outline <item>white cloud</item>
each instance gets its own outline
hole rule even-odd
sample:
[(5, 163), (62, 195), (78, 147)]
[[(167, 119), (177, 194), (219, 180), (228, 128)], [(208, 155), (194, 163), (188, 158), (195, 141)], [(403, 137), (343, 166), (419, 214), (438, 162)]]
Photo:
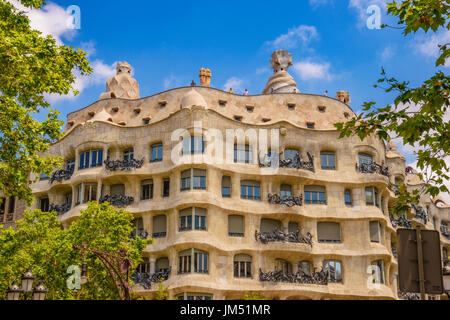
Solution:
[[(437, 58), (440, 54), (438, 45), (442, 45), (450, 42), (450, 30), (445, 30), (437, 33), (422, 35), (417, 36), (414, 40), (413, 46), (418, 53), (426, 57)], [(450, 68), (450, 59), (447, 59), (445, 66)]]
[(383, 49), (383, 50), (379, 52), (379, 56), (382, 62), (386, 62), (390, 60), (395, 54), (395, 50), (396, 51), (392, 46), (388, 46)]
[[(116, 73), (116, 66), (117, 62), (115, 62), (111, 65), (106, 65), (102, 60), (98, 59), (91, 62), (90, 64), (94, 72), (88, 76), (83, 76), (77, 73), (75, 82), (72, 87), (80, 93), (88, 87), (96, 85), (105, 84), (107, 79), (113, 77)], [(51, 103), (58, 102), (64, 100), (72, 100), (78, 96), (74, 96), (73, 92), (71, 92), (67, 95), (62, 95), (52, 94), (46, 95), (46, 99)]]
[(73, 25), (73, 16), (62, 7), (56, 4), (51, 2), (40, 9), (32, 9), (24, 7), (18, 0), (7, 0), (17, 8), (22, 11), (24, 11), (30, 20), (30, 24), (31, 28), (42, 32), (44, 36), (52, 35), (59, 44), (63, 43), (61, 39), (63, 37), (70, 39), (74, 37), (76, 33), (76, 30)]
[(182, 85), (183, 81), (184, 80), (179, 77), (174, 75), (170, 75), (170, 76), (165, 78), (163, 82), (163, 84), (164, 90), (168, 90), (175, 87), (180, 86)]
[(306, 48), (311, 41), (319, 38), (319, 34), (315, 26), (300, 25), (300, 26), (288, 30), (288, 32), (279, 36), (275, 40), (266, 42), (267, 46), (277, 49), (289, 49), (297, 47), (300, 44)]
[(325, 80), (329, 81), (333, 77), (330, 72), (330, 67), (331, 67), (330, 63), (316, 63), (308, 61), (302, 61), (294, 64), (293, 68), (294, 72), (300, 76), (303, 81), (312, 80)]
[(262, 68), (258, 68), (256, 71), (256, 74), (259, 75), (267, 73), (270, 73), (270, 69), (267, 67), (260, 67)]
[(244, 88), (243, 87), (244, 82), (242, 79), (235, 77), (230, 77), (226, 82), (223, 87), (224, 91), (229, 91), (230, 88), (232, 88), (234, 93), (236, 93), (240, 91), (243, 91)]

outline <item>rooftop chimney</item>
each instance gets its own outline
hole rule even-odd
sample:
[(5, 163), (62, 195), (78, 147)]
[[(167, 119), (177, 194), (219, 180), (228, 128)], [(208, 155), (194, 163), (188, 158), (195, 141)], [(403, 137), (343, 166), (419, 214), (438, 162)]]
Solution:
[(210, 83), (212, 75), (211, 71), (210, 69), (206, 69), (202, 68), (199, 73), (200, 81), (200, 85), (204, 87), (210, 87)]
[(349, 105), (351, 101), (350, 97), (350, 93), (346, 91), (340, 90), (342, 91), (338, 91), (337, 94), (336, 99), (337, 99), (342, 102), (348, 105)]

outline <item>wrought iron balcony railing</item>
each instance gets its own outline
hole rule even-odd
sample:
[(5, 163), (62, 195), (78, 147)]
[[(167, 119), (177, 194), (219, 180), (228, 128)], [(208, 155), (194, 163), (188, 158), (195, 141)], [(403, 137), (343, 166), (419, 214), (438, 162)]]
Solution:
[(129, 171), (133, 169), (138, 169), (142, 167), (144, 163), (144, 159), (140, 160), (133, 159), (129, 160), (110, 160), (108, 159), (104, 161), (106, 170), (112, 171), (121, 170), (127, 170)]
[(300, 269), (295, 273), (286, 273), (282, 271), (272, 271), (265, 273), (259, 268), (259, 280), (262, 282), (281, 282), (288, 283), (309, 284), (326, 285), (330, 282), (328, 275), (328, 271), (322, 270), (318, 272), (315, 271), (309, 275)]
[(151, 288), (152, 283), (158, 283), (161, 281), (165, 281), (169, 279), (171, 271), (171, 267), (167, 268), (169, 269), (163, 271), (157, 272), (153, 274), (147, 273), (141, 273), (135, 272), (132, 276), (131, 278), (135, 284), (142, 285), (146, 290), (150, 290)]
[(428, 220), (429, 220), (427, 212), (420, 206), (414, 203), (411, 204), (411, 205), (415, 212), (415, 219), (423, 221), (424, 224), (427, 224)]
[(443, 265), (443, 275), (450, 275), (450, 261), (447, 257), (447, 259), (444, 258)]
[(377, 173), (382, 175), (387, 176), (389, 175), (389, 171), (388, 167), (384, 166), (382, 166), (374, 162), (371, 163), (362, 163), (360, 166), (357, 162), (356, 165), (356, 170), (357, 170), (362, 173), (368, 174)]
[(141, 239), (148, 239), (149, 237), (149, 233), (146, 231), (144, 230), (142, 230), (138, 232), (134, 231), (131, 233), (130, 238), (135, 239), (138, 237)]
[(449, 227), (446, 226), (441, 226), (440, 229), (442, 235), (446, 238), (450, 240), (450, 233), (447, 228)]
[[(278, 164), (280, 168), (286, 168), (305, 169), (310, 171), (315, 172), (314, 161), (314, 157), (308, 152), (307, 154), (309, 161), (306, 161), (301, 158), (299, 154), (296, 154), (293, 159), (288, 159), (282, 160), (281, 157), (284, 154), (281, 151), (278, 158)], [(260, 168), (261, 167), (272, 167), (274, 160), (276, 163), (277, 159), (269, 158), (267, 155), (262, 158), (260, 154), (258, 158)]]
[(71, 210), (71, 203), (67, 203), (60, 205), (50, 204), (49, 209), (50, 212), (55, 212), (59, 215), (62, 215), (66, 213)]
[(165, 232), (160, 232), (156, 233), (157, 232), (153, 233), (152, 232), (152, 237), (155, 238), (163, 238), (167, 236), (167, 233)]
[(399, 291), (398, 293), (398, 297), (402, 300), (421, 300), (420, 294), (416, 293), (403, 292)]
[(302, 236), (300, 228), (296, 232), (292, 232), (286, 233), (280, 230), (275, 230), (271, 232), (261, 232), (255, 231), (255, 240), (260, 242), (264, 244), (271, 242), (283, 242), (302, 243), (309, 244), (311, 247), (313, 244), (312, 237), (311, 233), (308, 232), (306, 236)]
[(397, 259), (398, 257), (397, 250), (393, 245), (391, 248), (393, 256)]
[(279, 195), (275, 194), (268, 194), (268, 200), (270, 204), (282, 204), (286, 205), (290, 207), (297, 206), (302, 206), (303, 202), (303, 196), (301, 195), (297, 197), (296, 196), (280, 197)]
[(9, 223), (13, 222), (14, 220), (14, 214), (7, 214), (6, 217), (6, 222)]
[(399, 216), (396, 220), (390, 211), (389, 214), (392, 226), (395, 228), (402, 227), (402, 228), (411, 229), (413, 228), (412, 222), (403, 216)]
[(114, 196), (108, 195), (104, 195), (106, 196), (101, 197), (98, 203), (102, 203), (107, 202), (114, 206), (122, 208), (122, 207), (126, 207), (133, 203), (134, 202), (134, 198), (129, 196), (119, 195), (112, 195)]
[(69, 169), (59, 169), (61, 170), (56, 170), (52, 175), (49, 181), (50, 181), (50, 184), (54, 183), (56, 181), (61, 182), (64, 180), (70, 180), (74, 172), (73, 170)]

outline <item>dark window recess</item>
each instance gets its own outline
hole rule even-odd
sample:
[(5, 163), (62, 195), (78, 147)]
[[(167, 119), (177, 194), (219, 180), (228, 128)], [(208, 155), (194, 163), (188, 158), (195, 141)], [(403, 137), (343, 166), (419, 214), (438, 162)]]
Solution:
[(164, 179), (163, 182), (163, 197), (169, 197), (170, 195), (170, 179)]

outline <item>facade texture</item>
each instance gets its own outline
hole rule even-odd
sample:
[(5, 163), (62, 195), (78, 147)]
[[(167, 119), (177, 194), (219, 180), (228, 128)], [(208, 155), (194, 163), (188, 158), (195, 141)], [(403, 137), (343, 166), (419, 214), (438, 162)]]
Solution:
[[(362, 141), (356, 137), (341, 139), (333, 124), (353, 117), (348, 93), (340, 92), (336, 98), (299, 93), (290, 77), (280, 75), (275, 62), (274, 75), (268, 83), (277, 83), (279, 78), (287, 77), (288, 86), (276, 85), (286, 92), (273, 91), (262, 95), (241, 96), (208, 87), (212, 72), (202, 68), (200, 85), (174, 89), (144, 98), (123, 98), (110, 87), (100, 100), (85, 108), (69, 114), (63, 137), (48, 153), (64, 157), (66, 166), (32, 186), (35, 199), (32, 209), (55, 210), (66, 227), (78, 217), (89, 201), (106, 201), (134, 213), (136, 230), (133, 236), (150, 237), (156, 239), (144, 252), (144, 261), (134, 276), (137, 292), (153, 298), (160, 280), (169, 287), (170, 298), (199, 299), (242, 299), (247, 293), (260, 293), (267, 299), (405, 299), (397, 290), (396, 228), (420, 226), (440, 231), (443, 255), (443, 267), (448, 269), (450, 208), (440, 200), (426, 197), (411, 211), (400, 217), (392, 216), (389, 208), (397, 201), (392, 186), (404, 181), (412, 188), (420, 188), (421, 182), (411, 169), (405, 167), (405, 159), (391, 142), (388, 146), (376, 136)], [(12, 211), (7, 198), (0, 217), (8, 225), (18, 218), (26, 207), (18, 202)], [(270, 140), (273, 132), (279, 133), (279, 150), (260, 149), (251, 135), (254, 130), (259, 138)], [(224, 158), (231, 153), (231, 161), (205, 161), (203, 156), (215, 144), (214, 154)], [(211, 134), (212, 129), (227, 141), (217, 147)], [(135, 84), (126, 77), (127, 92), (139, 93), (131, 87)], [(186, 129), (191, 137), (173, 135), (180, 128)], [(117, 73), (123, 73), (129, 65), (122, 64)], [(174, 156), (180, 158), (181, 162), (173, 162)], [(227, 136), (228, 129), (237, 134)], [(114, 85), (121, 87), (118, 79)]]

